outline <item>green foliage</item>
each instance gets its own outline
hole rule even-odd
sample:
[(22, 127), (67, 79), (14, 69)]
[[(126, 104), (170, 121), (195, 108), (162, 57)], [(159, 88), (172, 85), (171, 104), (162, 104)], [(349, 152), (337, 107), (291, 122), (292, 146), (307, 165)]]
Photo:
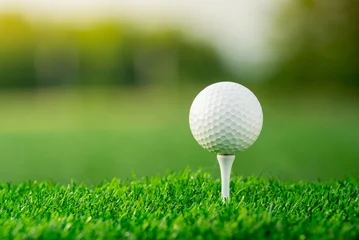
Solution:
[(20, 184), (0, 183), (0, 238), (5, 239), (234, 239), (357, 239), (359, 235), (359, 179), (347, 179), (342, 181), (320, 182), (311, 183), (305, 182), (290, 183), (279, 180), (254, 177), (245, 178), (233, 177), (231, 184), (231, 201), (224, 204), (220, 198), (220, 182), (202, 171), (194, 172), (187, 169), (179, 173), (169, 173), (164, 176), (149, 177), (124, 181), (115, 179), (93, 186), (72, 182), (66, 186), (51, 182), (24, 182)]
[(36, 80), (36, 74), (34, 70), (34, 43), (35, 33), (28, 23), (21, 18), (10, 15), (10, 16), (0, 16), (0, 89), (7, 87), (26, 88), (34, 87), (37, 85)]
[(131, 24), (100, 21), (87, 28), (76, 28), (72, 26), (64, 26), (49, 22), (46, 26), (31, 24), (19, 15), (0, 15), (0, 88), (29, 88), (70, 85), (158, 85), (176, 85), (180, 82), (205, 81), (209, 82), (214, 80), (223, 79), (232, 75), (222, 66), (218, 53), (214, 51), (212, 47), (202, 42), (190, 41), (184, 33), (178, 31), (174, 28), (161, 28), (157, 30), (148, 32), (140, 30)]
[(272, 77), (271, 83), (276, 83), (279, 85), (289, 85), (306, 86), (311, 85), (320, 88), (326, 87), (322, 84), (335, 85), (339, 85), (349, 87), (359, 87), (359, 69), (356, 64), (359, 53), (359, 26), (357, 23), (359, 20), (359, 6), (356, 0), (340, 1), (310, 0), (302, 0), (300, 1), (290, 1), (280, 12), (278, 19), (277, 30), (272, 33), (275, 45), (275, 52), (284, 54), (277, 64), (277, 70)]

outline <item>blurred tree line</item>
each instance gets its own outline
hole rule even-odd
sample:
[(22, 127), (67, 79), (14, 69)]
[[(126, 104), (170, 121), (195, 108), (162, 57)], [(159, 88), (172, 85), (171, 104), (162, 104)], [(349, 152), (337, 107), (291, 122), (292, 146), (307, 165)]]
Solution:
[(2, 15), (0, 19), (0, 88), (31, 88), (51, 86), (72, 85), (143, 85), (150, 84), (175, 85), (184, 81), (212, 81), (231, 74), (223, 66), (216, 53), (211, 46), (207, 45), (202, 42), (190, 41), (181, 32), (170, 29), (164, 29), (153, 31), (140, 31), (129, 24), (121, 24), (109, 22), (97, 23), (89, 27), (79, 28), (68, 26), (61, 26), (53, 24), (32, 25), (18, 15)]
[[(240, 72), (231, 72), (213, 47), (203, 42), (191, 40), (182, 32), (172, 29), (158, 29), (154, 31), (143, 31), (127, 23), (101, 22), (80, 28), (72, 26), (49, 23), (31, 24), (23, 19), (21, 15), (0, 15), (0, 88), (30, 88), (67, 85), (140, 85), (157, 84), (177, 87), (178, 83), (201, 81), (210, 82), (222, 80), (237, 80), (242, 77)], [(288, 1), (280, 10), (272, 30), (271, 48), (273, 52), (273, 60), (269, 63), (271, 70), (258, 81), (268, 87), (289, 86), (321, 86), (325, 84), (358, 89), (359, 85), (359, 69), (357, 61), (359, 54), (359, 3), (355, 0), (336, 1), (318, 0)]]
[(359, 69), (358, 65), (359, 47), (359, 2), (356, 0), (331, 1), (325, 0), (303, 0), (299, 1), (289, 1), (280, 11), (276, 20), (276, 29), (273, 33), (272, 41), (275, 52), (280, 56), (277, 62), (274, 73), (270, 78), (270, 83), (283, 85), (294, 84), (298, 86), (307, 85), (323, 87), (324, 84), (353, 88), (359, 87)]

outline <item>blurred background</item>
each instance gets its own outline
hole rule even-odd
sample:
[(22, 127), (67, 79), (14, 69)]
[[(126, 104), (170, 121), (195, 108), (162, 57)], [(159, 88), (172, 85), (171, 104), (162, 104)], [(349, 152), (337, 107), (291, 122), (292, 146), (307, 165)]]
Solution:
[(48, 180), (67, 182), (71, 179), (93, 183), (116, 177), (123, 179), (131, 178), (133, 173), (138, 177), (164, 174), (168, 169), (178, 171), (188, 166), (196, 170), (200, 168), (220, 176), (216, 156), (205, 151), (196, 142), (189, 131), (188, 116), (189, 108), (197, 93), (209, 84), (219, 81), (234, 81), (249, 87), (260, 99), (264, 112), (264, 126), (260, 137), (248, 151), (237, 154), (232, 174), (245, 176), (252, 175), (274, 176), (289, 180), (341, 179), (348, 176), (359, 177), (359, 108), (358, 104), (359, 74), (358, 60), (359, 52), (359, 5), (355, 0), (339, 1), (316, 0), (244, 1), (169, 1), (155, 0), (89, 1), (0, 0), (0, 181)]

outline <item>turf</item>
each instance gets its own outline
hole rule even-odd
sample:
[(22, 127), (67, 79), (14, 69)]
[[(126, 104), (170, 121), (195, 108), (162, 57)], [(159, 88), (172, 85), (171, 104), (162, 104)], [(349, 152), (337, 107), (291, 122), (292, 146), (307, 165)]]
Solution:
[[(218, 177), (219, 170), (216, 157), (199, 146), (190, 132), (188, 121), (188, 112), (193, 99), (204, 86), (190, 86), (186, 90), (136, 89), (65, 89), (41, 90), (34, 92), (0, 92), (0, 181), (11, 181), (17, 183), (28, 180), (53, 180), (60, 183), (67, 183), (68, 179), (72, 178), (79, 182), (84, 181), (89, 184), (97, 184), (103, 179), (117, 177), (122, 179), (131, 177), (131, 170), (138, 176), (151, 176), (165, 173), (167, 169), (178, 171), (189, 165), (193, 169), (202, 168), (211, 172), (212, 176)], [(264, 114), (264, 125), (261, 135), (254, 145), (247, 151), (237, 154), (233, 169), (233, 173), (243, 176), (258, 175), (275, 176), (288, 180), (344, 179), (349, 176), (359, 177), (359, 113), (356, 98), (347, 98), (343, 95), (337, 96), (305, 95), (285, 97), (278, 94), (254, 91), (262, 102)]]
[(225, 204), (220, 199), (220, 182), (207, 173), (200, 171), (195, 172), (187, 169), (181, 172), (148, 178), (134, 179), (124, 181), (115, 179), (96, 185), (79, 184), (72, 182), (66, 185), (49, 182), (25, 182), (17, 184), (5, 183), (0, 184), (0, 239), (234, 239), (359, 239), (359, 179), (351, 178), (339, 181), (335, 180), (324, 182), (287, 182), (274, 178), (270, 179), (261, 177), (233, 177), (231, 184), (231, 201)]

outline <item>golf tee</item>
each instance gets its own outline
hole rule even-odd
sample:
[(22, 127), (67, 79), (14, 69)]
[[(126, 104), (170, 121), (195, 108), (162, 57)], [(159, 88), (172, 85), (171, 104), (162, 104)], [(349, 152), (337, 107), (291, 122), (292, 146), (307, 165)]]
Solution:
[(222, 198), (223, 200), (228, 199), (229, 199), (230, 195), (230, 174), (233, 162), (234, 162), (235, 156), (236, 155), (222, 155), (218, 154), (217, 157), (220, 166), (221, 178), (221, 186)]

